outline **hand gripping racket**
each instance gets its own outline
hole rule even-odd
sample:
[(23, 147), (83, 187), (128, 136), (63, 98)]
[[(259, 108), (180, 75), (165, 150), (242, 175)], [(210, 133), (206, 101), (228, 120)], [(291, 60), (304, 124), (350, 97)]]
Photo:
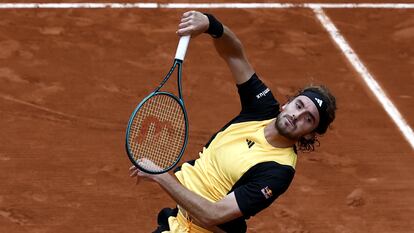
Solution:
[[(145, 172), (153, 174), (158, 174), (166, 172), (170, 170), (176, 165), (183, 155), (188, 139), (188, 120), (182, 96), (181, 78), (182, 74), (182, 65), (189, 42), (191, 36), (184, 36), (180, 38), (173, 64), (170, 70), (157, 88), (150, 94), (140, 102), (130, 117), (126, 132), (126, 150), (129, 158), (136, 167)], [(178, 97), (168, 92), (159, 91), (177, 68)]]

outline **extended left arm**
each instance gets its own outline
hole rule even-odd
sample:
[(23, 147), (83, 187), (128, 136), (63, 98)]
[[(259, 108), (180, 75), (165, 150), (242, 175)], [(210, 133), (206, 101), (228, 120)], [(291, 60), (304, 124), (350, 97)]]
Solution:
[(242, 216), (242, 213), (239, 208), (234, 194), (233, 192), (229, 194), (221, 200), (217, 202), (212, 202), (187, 189), (168, 173), (153, 175), (145, 173), (131, 166), (132, 171), (131, 176), (133, 177), (137, 176), (137, 178), (144, 177), (156, 182), (182, 207), (194, 218), (198, 221), (205, 227), (210, 228), (229, 221)]

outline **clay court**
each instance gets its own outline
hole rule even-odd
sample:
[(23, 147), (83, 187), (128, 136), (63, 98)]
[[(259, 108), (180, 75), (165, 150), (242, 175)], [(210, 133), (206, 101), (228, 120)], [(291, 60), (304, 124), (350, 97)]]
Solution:
[[(163, 207), (176, 205), (157, 184), (142, 182), (136, 186), (128, 171), (130, 164), (125, 152), (125, 131), (130, 114), (141, 99), (154, 89), (171, 66), (178, 40), (175, 31), (181, 14), (190, 9), (146, 8), (73, 8), (51, 9), (34, 8), (20, 9), (11, 7), (0, 10), (0, 233), (149, 232), (155, 229), (157, 212)], [(288, 191), (270, 207), (248, 221), (248, 232), (305, 233), (414, 233), (414, 148), (352, 65), (310, 8), (304, 6), (272, 9), (200, 9), (214, 14), (239, 36), (255, 69), (281, 103), (307, 83), (326, 84), (337, 97), (339, 109), (332, 129), (321, 140), (321, 146), (313, 153), (299, 154), (296, 176)], [(410, 130), (414, 125), (414, 9), (368, 8), (323, 8), (323, 12), (329, 17), (401, 114)], [(183, 90), (190, 123), (190, 139), (182, 161), (194, 159), (213, 133), (239, 112), (240, 105), (230, 72), (216, 53), (208, 35), (202, 35), (191, 40), (184, 65)]]

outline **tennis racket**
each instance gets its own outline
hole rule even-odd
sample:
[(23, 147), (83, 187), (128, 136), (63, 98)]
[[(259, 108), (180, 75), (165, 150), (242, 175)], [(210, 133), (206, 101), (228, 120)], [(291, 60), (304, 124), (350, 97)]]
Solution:
[[(182, 65), (189, 42), (191, 36), (182, 36), (179, 41), (173, 65), (158, 87), (138, 104), (133, 112), (129, 120), (126, 132), (126, 150), (129, 158), (134, 165), (139, 169), (147, 173), (154, 174), (158, 174), (166, 172), (170, 170), (176, 165), (183, 155), (188, 139), (188, 120), (186, 111), (183, 100), (181, 83), (182, 73)], [(172, 75), (175, 70), (177, 70), (177, 75), (178, 97), (170, 92), (159, 91)]]

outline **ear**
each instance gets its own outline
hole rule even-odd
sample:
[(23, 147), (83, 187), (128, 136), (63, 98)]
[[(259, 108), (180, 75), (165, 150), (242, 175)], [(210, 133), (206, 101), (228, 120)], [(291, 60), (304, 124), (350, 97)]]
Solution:
[(307, 139), (305, 140), (310, 140), (314, 138), (315, 138), (316, 134), (315, 132), (311, 132), (311, 133), (304, 135), (303, 138)]

